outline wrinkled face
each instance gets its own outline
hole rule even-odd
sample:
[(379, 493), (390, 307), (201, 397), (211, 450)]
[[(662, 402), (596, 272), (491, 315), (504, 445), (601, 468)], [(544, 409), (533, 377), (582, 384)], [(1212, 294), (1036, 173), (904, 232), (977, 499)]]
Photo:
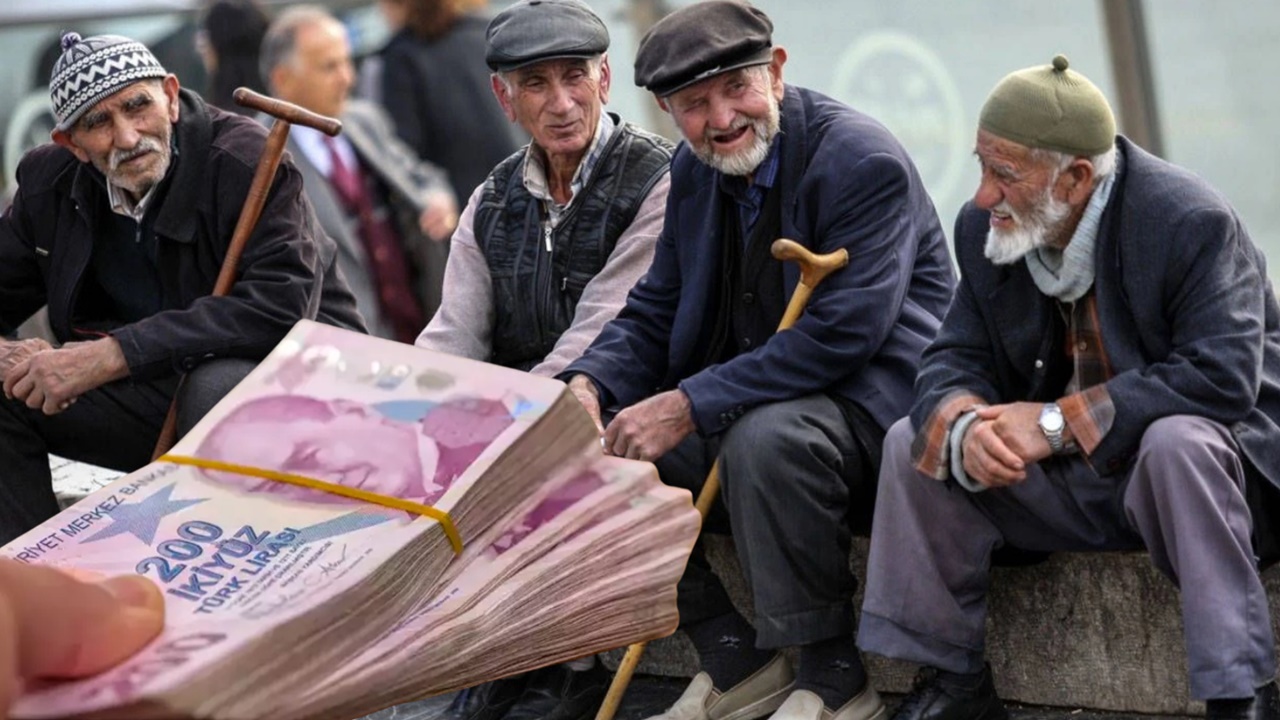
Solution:
[(296, 28), (293, 54), (271, 70), (271, 86), (277, 96), (319, 114), (336, 117), (342, 114), (355, 77), (349, 44), (344, 27), (337, 20), (325, 19)]
[(68, 132), (53, 132), (54, 141), (72, 151), (80, 161), (92, 163), (113, 184), (140, 198), (167, 174), (172, 156), (171, 143), (172, 129), (179, 116), (178, 82), (175, 76), (170, 75), (162, 80), (145, 80), (126, 87), (98, 103), (84, 114)]
[(561, 158), (573, 164), (580, 160), (594, 137), (604, 105), (607, 101), (611, 76), (607, 57), (603, 57), (596, 71), (587, 59), (573, 58), (547, 60), (506, 73), (505, 78), (493, 77), (493, 89), (508, 118), (520, 124), (531, 136), (534, 143), (553, 159)]
[[(251, 400), (220, 422), (206, 438), (198, 452), (199, 457), (301, 475), (380, 494), (414, 500), (422, 499), (428, 492), (424, 485), (415, 426), (395, 421), (362, 404), (339, 400), (326, 402), (300, 396), (276, 396)], [(214, 479), (310, 501), (350, 502), (343, 499), (282, 483), (253, 479), (221, 472), (209, 472)]]
[(1073, 208), (1065, 199), (1060, 199), (1055, 195), (1061, 172), (1052, 162), (1035, 158), (1029, 148), (979, 129), (975, 153), (982, 168), (982, 179), (973, 200), (977, 206), (990, 212), (990, 226), (984, 253), (994, 264), (1009, 264), (1017, 261), (1033, 250), (1048, 245), (1060, 245), (1069, 239), (1069, 223)]
[(783, 93), (781, 70), (786, 54), (778, 47), (772, 63), (729, 71), (682, 89), (659, 102), (671, 115), (696, 156), (706, 164), (725, 174), (743, 176), (751, 174), (766, 157), (770, 144), (780, 127), (780, 104)]

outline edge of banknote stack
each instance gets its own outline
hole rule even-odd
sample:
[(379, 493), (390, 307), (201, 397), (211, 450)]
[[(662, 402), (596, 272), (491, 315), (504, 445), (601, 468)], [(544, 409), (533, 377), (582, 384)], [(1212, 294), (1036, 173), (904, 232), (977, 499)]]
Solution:
[[(345, 719), (384, 707), (669, 634), (677, 628), (676, 585), (698, 533), (699, 519), (687, 491), (662, 486), (652, 465), (602, 456), (593, 422), (562, 383), (304, 321), (171, 452), (201, 461), (190, 464), (155, 462), (101, 488), (0, 550), (18, 561), (110, 574), (140, 573), (154, 579), (165, 594), (167, 619), (162, 635), (133, 659), (92, 679), (29, 686), (11, 713), (18, 719), (77, 718)], [(433, 508), (456, 527), (461, 552), (438, 518), (271, 479), (282, 473)], [(227, 464), (266, 472), (230, 472)]]

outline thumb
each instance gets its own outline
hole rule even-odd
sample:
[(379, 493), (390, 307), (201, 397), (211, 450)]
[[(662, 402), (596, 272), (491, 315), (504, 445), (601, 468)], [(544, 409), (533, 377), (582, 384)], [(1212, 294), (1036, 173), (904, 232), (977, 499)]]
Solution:
[(164, 601), (159, 589), (142, 576), (122, 576), (99, 583), (82, 582), (54, 569), (0, 561), (0, 594), (7, 600), (17, 632), (16, 671), (20, 678), (79, 677), (101, 672), (134, 654), (160, 633), (164, 624)]
[(991, 406), (981, 407), (974, 409), (978, 418), (984, 420), (991, 420), (1000, 416), (1005, 410), (1006, 405), (995, 405)]

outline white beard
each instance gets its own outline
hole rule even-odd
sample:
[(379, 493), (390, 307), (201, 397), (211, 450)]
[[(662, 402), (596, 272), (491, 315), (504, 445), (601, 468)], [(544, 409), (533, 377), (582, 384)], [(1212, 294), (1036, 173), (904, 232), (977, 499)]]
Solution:
[(752, 120), (740, 115), (732, 124), (731, 131), (748, 126), (753, 127), (753, 142), (746, 148), (731, 154), (721, 154), (713, 151), (710, 133), (704, 136), (702, 143), (692, 144), (695, 155), (703, 162), (723, 174), (733, 176), (745, 176), (751, 174), (766, 158), (770, 145), (780, 128), (780, 104), (771, 93), (767, 117)]
[(1051, 194), (1051, 181), (1039, 203), (1024, 215), (1016, 214), (1005, 200), (992, 211), (1010, 215), (1014, 222), (1014, 228), (1007, 230), (990, 227), (984, 248), (985, 257), (997, 265), (1007, 265), (1018, 261), (1034, 250), (1047, 245), (1050, 239), (1056, 236), (1071, 213), (1071, 207), (1067, 202), (1054, 199)]

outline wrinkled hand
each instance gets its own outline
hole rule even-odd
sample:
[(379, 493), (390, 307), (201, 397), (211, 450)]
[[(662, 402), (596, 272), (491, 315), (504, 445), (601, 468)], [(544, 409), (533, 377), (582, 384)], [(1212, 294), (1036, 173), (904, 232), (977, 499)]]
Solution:
[(994, 429), (994, 421), (980, 419), (973, 422), (967, 430), (962, 443), (962, 463), (966, 474), (988, 488), (1008, 486), (1025, 480), (1025, 465), (1015, 452), (1009, 449)]
[(451, 236), (458, 223), (458, 214), (456, 204), (452, 195), (445, 193), (435, 193), (428, 197), (425, 210), (421, 214), (419, 218), (419, 225), (422, 232), (430, 239), (437, 242), (447, 241)]
[(7, 710), (27, 679), (87, 677), (112, 667), (137, 652), (161, 632), (164, 624), (164, 601), (159, 589), (143, 576), (124, 576), (97, 583), (84, 582), (52, 568), (30, 566), (3, 558), (0, 562), (0, 718), (7, 717)]
[(1034, 463), (1049, 457), (1052, 453), (1047, 441), (1039, 425), (1039, 417), (1044, 406), (1043, 403), (1025, 402), (1019, 402), (981, 408), (977, 412), (979, 419), (992, 421), (994, 431), (1008, 449), (1014, 453), (1026, 464)]
[(603, 438), (605, 434), (605, 429), (602, 422), (600, 405), (596, 387), (587, 376), (579, 374), (572, 377), (567, 385), (569, 389), (587, 411), (595, 425), (599, 434)]
[(689, 398), (680, 390), (676, 389), (659, 394), (626, 409), (616, 415), (605, 431), (605, 451), (616, 456), (649, 461), (655, 460), (673, 448), (695, 430)]
[(41, 351), (52, 349), (51, 345), (43, 339), (34, 338), (25, 340), (11, 341), (0, 340), (0, 378), (2, 378), (16, 365)]
[(15, 365), (4, 377), (3, 391), (8, 398), (17, 399), (33, 409), (40, 409), (47, 415), (53, 415), (67, 409), (80, 395), (104, 384), (127, 376), (128, 368), (119, 344), (114, 338), (106, 338), (92, 342), (79, 343), (62, 348), (41, 351)]

